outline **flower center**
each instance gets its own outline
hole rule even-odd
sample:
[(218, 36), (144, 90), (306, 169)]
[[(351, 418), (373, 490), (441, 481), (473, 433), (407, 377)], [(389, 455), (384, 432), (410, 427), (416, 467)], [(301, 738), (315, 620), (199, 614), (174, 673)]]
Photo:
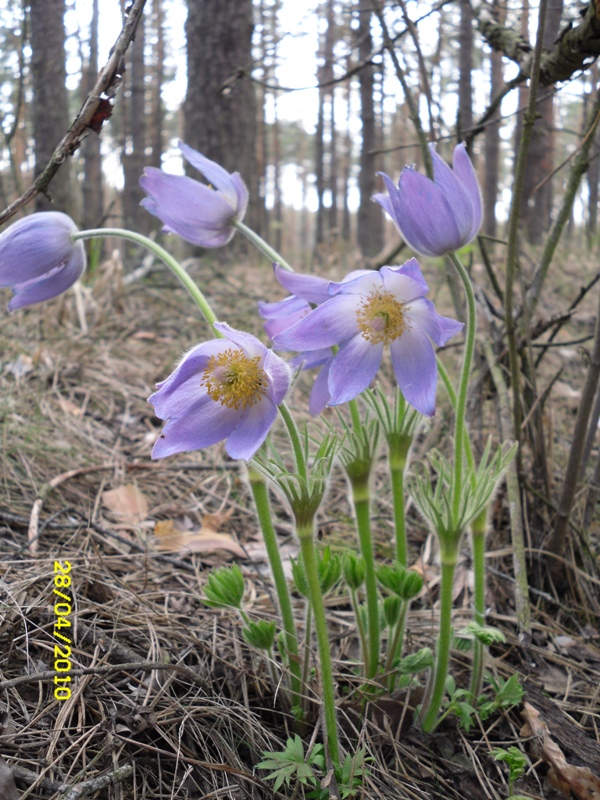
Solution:
[(403, 334), (406, 328), (405, 313), (407, 307), (400, 303), (390, 291), (374, 291), (365, 299), (357, 312), (357, 321), (363, 337), (373, 344), (381, 343), (388, 345)]
[(215, 356), (211, 356), (202, 376), (201, 385), (205, 386), (208, 394), (212, 400), (232, 409), (240, 410), (256, 404), (266, 394), (268, 380), (265, 372), (259, 364), (261, 356), (249, 358), (241, 350), (230, 348)]

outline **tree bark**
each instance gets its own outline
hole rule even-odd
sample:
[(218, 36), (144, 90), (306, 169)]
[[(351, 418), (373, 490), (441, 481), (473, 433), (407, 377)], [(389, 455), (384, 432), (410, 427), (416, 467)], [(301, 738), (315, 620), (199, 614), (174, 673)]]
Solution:
[(361, 109), (362, 137), (360, 156), (359, 185), (359, 205), (357, 217), (357, 242), (363, 256), (373, 256), (380, 252), (383, 247), (383, 231), (384, 217), (380, 208), (370, 199), (376, 190), (377, 157), (375, 153), (377, 138), (375, 107), (373, 94), (375, 66), (367, 60), (373, 48), (371, 32), (372, 9), (370, 0), (357, 0), (355, 8), (359, 23), (356, 32), (360, 63), (367, 62), (359, 74), (359, 82)]
[[(31, 111), (34, 143), (35, 169), (36, 175), (42, 172), (50, 160), (54, 151), (64, 136), (69, 126), (68, 96), (66, 86), (65, 49), (65, 30), (64, 26), (65, 0), (30, 0), (31, 34), (31, 68), (33, 95)], [(56, 210), (71, 213), (70, 164), (64, 163), (52, 183), (50, 193), (36, 195), (35, 206), (37, 211)]]
[[(256, 105), (253, 85), (248, 74), (252, 64), (253, 0), (238, 0), (234, 3), (221, 0), (188, 0), (188, 17), (186, 22), (188, 87), (184, 107), (184, 138), (186, 143), (231, 172), (239, 172), (250, 191), (250, 203), (247, 216), (248, 223), (253, 226), (257, 198), (256, 143)], [(197, 178), (197, 173), (190, 168), (190, 174)]]
[(131, 60), (124, 101), (124, 109), (123, 144), (121, 157), (124, 176), (124, 186), (122, 195), (124, 227), (143, 233), (148, 233), (154, 225), (152, 217), (139, 205), (145, 194), (139, 184), (139, 180), (147, 163), (146, 152), (146, 102), (145, 79), (146, 68), (145, 61), (145, 19), (141, 18), (131, 50)]
[[(495, 237), (497, 233), (497, 223), (495, 209), (498, 196), (500, 155), (500, 118), (499, 113), (486, 125), (484, 143), (484, 178), (483, 185), (484, 217), (484, 231), (488, 236)], [(489, 61), (490, 65), (490, 101), (500, 93), (504, 81), (503, 76), (502, 58), (501, 54), (493, 51), (490, 55)], [(501, 14), (501, 4), (496, 0), (493, 7)]]
[(458, 110), (457, 119), (457, 137), (459, 142), (464, 141), (468, 137), (473, 124), (472, 89), (473, 35), (472, 16), (470, 0), (460, 0), (459, 62)]
[[(88, 228), (95, 228), (101, 226), (103, 218), (103, 186), (100, 138), (97, 132), (90, 130), (82, 146), (82, 153), (84, 161), (83, 206), (83, 227)], [(93, 0), (89, 47), (89, 60), (86, 72), (85, 91), (87, 95), (93, 88), (99, 71), (98, 52), (99, 0)]]
[(150, 108), (150, 126), (148, 140), (150, 151), (147, 161), (149, 165), (159, 168), (161, 167), (164, 143), (163, 142), (163, 105), (161, 92), (165, 78), (164, 14), (163, 0), (153, 0), (152, 9), (152, 16), (153, 54)]

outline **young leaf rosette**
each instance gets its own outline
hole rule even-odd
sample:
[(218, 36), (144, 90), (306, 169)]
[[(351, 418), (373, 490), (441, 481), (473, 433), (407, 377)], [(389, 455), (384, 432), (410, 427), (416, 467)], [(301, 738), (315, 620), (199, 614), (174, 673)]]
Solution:
[(153, 449), (152, 458), (157, 459), (181, 452), (205, 448), (222, 440), (226, 441), (225, 448), (229, 456), (235, 459), (251, 459), (264, 441), (276, 417), (278, 405), (282, 402), (290, 387), (291, 371), (286, 362), (266, 347), (255, 336), (234, 329), (225, 323), (215, 323), (215, 328), (225, 337), (197, 345), (185, 355), (171, 376), (158, 385), (158, 390), (149, 399), (158, 417), (167, 422)]

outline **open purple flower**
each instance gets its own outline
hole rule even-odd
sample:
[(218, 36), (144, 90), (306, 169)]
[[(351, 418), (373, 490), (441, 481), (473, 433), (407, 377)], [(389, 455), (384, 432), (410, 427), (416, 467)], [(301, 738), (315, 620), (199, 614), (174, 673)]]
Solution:
[(15, 295), (8, 304), (9, 311), (48, 300), (64, 292), (82, 276), (86, 263), (83, 241), (73, 241), (72, 235), (79, 230), (71, 218), (61, 212), (41, 212), (32, 214), (16, 222), (0, 234), (0, 287), (10, 287)]
[[(275, 277), (282, 286), (292, 294), (281, 301), (267, 303), (263, 302), (259, 303), (259, 312), (265, 320), (264, 328), (268, 335), (273, 339), (309, 314), (314, 306), (318, 306), (330, 298), (330, 281), (322, 277), (302, 274), (283, 269), (278, 264), (274, 264)], [(311, 352), (305, 352), (291, 360), (291, 366), (297, 369), (305, 370), (323, 367), (314, 382), (309, 401), (309, 411), (314, 417), (322, 412), (330, 400), (328, 381), (329, 368), (334, 354), (330, 346)], [(343, 279), (344, 283), (363, 274), (370, 274), (371, 270), (354, 270)]]
[(428, 256), (440, 256), (459, 249), (470, 242), (478, 234), (482, 219), (482, 204), (480, 191), (474, 169), (464, 145), (460, 144), (455, 147), (452, 170), (437, 153), (434, 144), (430, 144), (434, 174), (433, 181), (409, 167), (404, 167), (397, 187), (387, 175), (380, 172), (389, 194), (377, 194), (372, 197), (392, 218), (407, 244), (416, 252)]
[(158, 390), (148, 400), (154, 407), (156, 415), (167, 422), (153, 449), (152, 457), (156, 459), (176, 453), (204, 448), (226, 439), (226, 451), (233, 458), (250, 460), (264, 441), (277, 413), (277, 407), (283, 400), (290, 386), (291, 372), (287, 364), (252, 335), (238, 331), (223, 323), (215, 323), (215, 327), (226, 337), (197, 345), (186, 354), (174, 372), (164, 381), (158, 384)]
[(239, 173), (229, 173), (219, 165), (205, 157), (181, 141), (178, 147), (187, 161), (204, 176), (210, 186), (185, 176), (168, 174), (158, 168), (146, 167), (139, 184), (148, 195), (140, 204), (163, 222), (165, 231), (174, 233), (192, 243), (205, 248), (221, 247), (229, 242), (235, 233), (232, 220), (243, 220), (248, 201), (248, 191)]
[(329, 285), (331, 297), (290, 328), (275, 336), (274, 342), (278, 347), (300, 351), (308, 357), (319, 349), (339, 346), (338, 352), (325, 362), (319, 379), (327, 382), (326, 388), (321, 384), (319, 392), (329, 394), (328, 405), (336, 405), (350, 401), (367, 388), (379, 368), (385, 346), (389, 345), (396, 379), (405, 399), (423, 415), (434, 415), (437, 372), (436, 357), (431, 341), (440, 346), (444, 344), (463, 327), (462, 323), (439, 315), (434, 311), (433, 303), (425, 298), (428, 287), (415, 258), (398, 267), (384, 267), (378, 272), (371, 272), (349, 281)]

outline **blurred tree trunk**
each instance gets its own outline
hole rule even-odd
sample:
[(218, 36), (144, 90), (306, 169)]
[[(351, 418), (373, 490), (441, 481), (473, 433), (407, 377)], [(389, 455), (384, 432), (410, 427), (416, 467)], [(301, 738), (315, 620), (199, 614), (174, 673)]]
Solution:
[(163, 116), (162, 89), (165, 79), (165, 66), (164, 17), (163, 0), (153, 0), (151, 22), (153, 59), (152, 60), (152, 78), (150, 82), (150, 121), (148, 141), (150, 152), (146, 161), (150, 166), (161, 167), (164, 144), (163, 139)]
[(130, 66), (125, 75), (125, 92), (123, 100), (123, 144), (121, 158), (124, 176), (124, 186), (122, 195), (124, 227), (143, 233), (149, 232), (154, 224), (152, 217), (139, 204), (145, 195), (139, 184), (139, 180), (147, 163), (146, 146), (145, 45), (145, 19), (141, 17), (130, 52)]
[(473, 33), (472, 14), (470, 0), (460, 0), (459, 58), (459, 76), (457, 122), (457, 137), (459, 142), (466, 140), (473, 125), (472, 96), (472, 82), (471, 78), (473, 57)]
[[(551, 174), (554, 163), (554, 95), (551, 87), (545, 87), (541, 90), (537, 110), (540, 116), (535, 122), (528, 156), (522, 207), (522, 221), (531, 244), (539, 243), (552, 222), (552, 180), (547, 180), (540, 186), (541, 182)], [(547, 14), (543, 40), (544, 49), (550, 50), (557, 38), (562, 16), (563, 0), (548, 0)]]
[[(597, 233), (599, 189), (600, 179), (600, 125), (596, 129), (587, 176), (589, 198), (588, 203), (587, 235), (589, 245), (592, 245)], [(591, 102), (594, 95), (594, 87), (598, 86), (598, 82), (600, 78), (600, 71), (596, 62), (591, 69), (591, 91), (588, 96)], [(589, 119), (589, 124), (593, 121)]]
[[(351, 218), (349, 204), (350, 181), (352, 170), (353, 144), (351, 129), (351, 123), (353, 114), (352, 103), (352, 86), (351, 81), (347, 81), (346, 86), (346, 129), (344, 137), (344, 147), (342, 175), (343, 186), (342, 191), (342, 220), (341, 237), (344, 242), (350, 242), (352, 233)], [(348, 72), (352, 65), (349, 57), (346, 66)]]
[(256, 168), (256, 104), (253, 84), (248, 74), (252, 64), (253, 0), (238, 0), (234, 3), (221, 0), (188, 0), (188, 15), (186, 24), (188, 85), (184, 108), (184, 140), (191, 146), (229, 171), (240, 173), (250, 191), (250, 203), (247, 218), (248, 224), (253, 227), (256, 213), (257, 184), (258, 176)]
[[(499, 184), (500, 154), (500, 109), (498, 109), (494, 118), (486, 125), (484, 141), (484, 179), (483, 183), (484, 219), (484, 232), (489, 236), (495, 237), (497, 233), (497, 225), (495, 209), (498, 196)], [(499, 94), (504, 82), (503, 74), (502, 57), (501, 53), (494, 51), (489, 56), (490, 70), (490, 101)], [(501, 22), (505, 14), (499, 0), (495, 0), (493, 7), (493, 11)]]
[[(70, 123), (66, 82), (65, 53), (65, 30), (64, 26), (65, 0), (30, 0), (32, 102), (31, 111), (34, 144), (35, 170), (36, 176), (45, 168), (55, 149), (66, 133)], [(35, 201), (36, 211), (51, 210), (71, 212), (70, 164), (67, 160), (61, 167), (50, 186), (51, 199), (43, 194), (37, 194)]]
[(371, 29), (372, 10), (370, 0), (356, 0), (355, 12), (358, 19), (358, 26), (356, 30), (356, 40), (358, 47), (359, 61), (364, 64), (359, 74), (359, 84), (361, 108), (362, 138), (359, 162), (359, 205), (357, 219), (357, 241), (363, 256), (373, 256), (380, 252), (384, 243), (384, 216), (380, 208), (370, 199), (376, 190), (377, 157), (375, 152), (378, 137), (374, 99), (374, 82), (375, 66), (368, 60), (373, 48)]
[(337, 166), (336, 141), (333, 76), (334, 48), (336, 33), (333, 0), (326, 0), (325, 6), (326, 26), (321, 55), (322, 64), (318, 67), (319, 101), (315, 147), (317, 204), (316, 244), (322, 243), (326, 237), (325, 234), (337, 229)]
[[(100, 227), (103, 219), (103, 187), (100, 136), (95, 132), (90, 130), (82, 146), (82, 153), (84, 161), (83, 206), (83, 228), (91, 228)], [(90, 28), (89, 55), (89, 60), (86, 71), (85, 90), (86, 96), (92, 89), (98, 76), (98, 34), (99, 12), (99, 0), (93, 0)]]

